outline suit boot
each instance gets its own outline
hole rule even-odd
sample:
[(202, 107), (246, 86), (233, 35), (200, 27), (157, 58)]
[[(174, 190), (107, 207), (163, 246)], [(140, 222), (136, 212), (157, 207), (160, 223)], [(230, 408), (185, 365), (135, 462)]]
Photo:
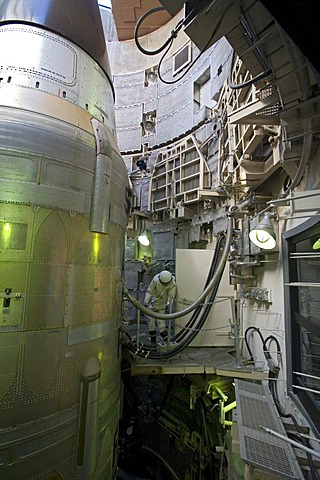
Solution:
[(165, 330), (161, 332), (160, 333), (161, 337), (163, 338), (164, 342), (166, 342), (168, 338), (168, 332), (169, 331)]
[(151, 344), (151, 346), (155, 347), (156, 345), (156, 331), (149, 331), (150, 338)]

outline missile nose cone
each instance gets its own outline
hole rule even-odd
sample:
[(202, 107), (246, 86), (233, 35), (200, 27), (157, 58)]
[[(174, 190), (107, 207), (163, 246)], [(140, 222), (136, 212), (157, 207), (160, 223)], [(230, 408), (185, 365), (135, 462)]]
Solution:
[(100, 13), (97, 0), (4, 0), (0, 2), (0, 24), (18, 22), (40, 26), (56, 33), (73, 42), (89, 54), (103, 69), (110, 79), (111, 77), (109, 64)]

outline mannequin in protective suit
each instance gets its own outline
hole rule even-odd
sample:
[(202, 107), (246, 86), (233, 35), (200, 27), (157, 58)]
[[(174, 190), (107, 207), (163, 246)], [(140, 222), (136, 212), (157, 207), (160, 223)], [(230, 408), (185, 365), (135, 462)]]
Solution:
[[(168, 309), (176, 294), (176, 283), (172, 274), (168, 270), (164, 270), (155, 275), (151, 281), (147, 290), (144, 301), (144, 305), (155, 312), (164, 313), (169, 313)], [(158, 324), (160, 334), (165, 341), (167, 340), (168, 334), (166, 327), (166, 320), (157, 320), (151, 317), (148, 317), (149, 332), (152, 345), (156, 345), (156, 325)]]

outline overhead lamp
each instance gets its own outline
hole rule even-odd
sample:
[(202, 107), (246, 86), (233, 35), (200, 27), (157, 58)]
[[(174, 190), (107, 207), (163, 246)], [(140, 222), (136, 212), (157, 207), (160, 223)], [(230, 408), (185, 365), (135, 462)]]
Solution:
[(139, 234), (138, 239), (139, 243), (144, 246), (148, 246), (150, 245), (150, 241), (147, 229), (145, 229)]
[(276, 237), (271, 221), (269, 212), (266, 212), (263, 219), (254, 229), (249, 232), (249, 237), (253, 244), (257, 246), (262, 249), (269, 250), (275, 249), (276, 243)]
[(157, 117), (156, 110), (155, 110), (143, 113), (142, 121), (141, 123), (143, 136), (149, 135), (155, 133), (156, 123), (156, 115)]
[(147, 115), (145, 120), (144, 123), (144, 127), (147, 132), (153, 132), (155, 128), (155, 120), (153, 116), (151, 115)]
[(157, 79), (157, 75), (155, 71), (154, 70), (150, 70), (146, 75), (147, 84), (150, 85), (154, 85), (156, 83)]

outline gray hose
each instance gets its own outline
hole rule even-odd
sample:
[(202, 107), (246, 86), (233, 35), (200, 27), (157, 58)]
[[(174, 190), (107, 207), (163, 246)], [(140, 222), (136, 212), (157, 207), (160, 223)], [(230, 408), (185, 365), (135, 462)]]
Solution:
[(168, 314), (160, 313), (149, 309), (139, 302), (137, 299), (130, 295), (127, 289), (124, 290), (124, 293), (131, 303), (135, 306), (142, 312), (151, 317), (164, 320), (171, 320), (179, 318), (189, 313), (199, 306), (205, 299), (211, 291), (215, 285), (225, 265), (228, 256), (231, 243), (233, 236), (233, 215), (231, 210), (228, 215), (228, 227), (226, 240), (223, 253), (219, 263), (215, 272), (210, 282), (195, 302), (184, 309), (177, 312), (172, 313)]
[(228, 81), (228, 84), (231, 89), (239, 89), (243, 88), (247, 86), (250, 86), (262, 79), (272, 74), (272, 70), (271, 69), (267, 69), (269, 70), (262, 72), (253, 78), (243, 83), (239, 84), (233, 84), (230, 82), (230, 78)]
[[(292, 64), (301, 100), (304, 101), (310, 98), (312, 94), (310, 77), (305, 56), (284, 31), (282, 33), (284, 44), (288, 53), (289, 58)], [(313, 137), (312, 128), (312, 119), (307, 119), (303, 121), (304, 133), (303, 147), (300, 162), (296, 173), (290, 185), (278, 198), (285, 198), (297, 187), (302, 179), (307, 164), (310, 159), (310, 156), (312, 148)]]
[(311, 129), (311, 121), (312, 120), (308, 119), (304, 121), (304, 134), (303, 147), (300, 161), (299, 166), (290, 186), (278, 197), (283, 198), (287, 197), (289, 193), (295, 189), (295, 188), (300, 182), (302, 178), (307, 164), (310, 159), (310, 155), (312, 147), (313, 137), (313, 133), (308, 133)]

